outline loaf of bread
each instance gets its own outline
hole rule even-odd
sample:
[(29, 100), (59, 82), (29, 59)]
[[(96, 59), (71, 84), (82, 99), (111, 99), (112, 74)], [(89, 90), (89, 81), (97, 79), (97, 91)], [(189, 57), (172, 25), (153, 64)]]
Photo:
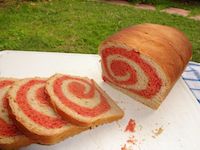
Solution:
[(104, 91), (95, 83), (95, 81), (85, 77), (76, 77), (67, 75), (57, 74), (49, 78), (47, 82), (46, 87), (47, 92), (50, 97), (52, 103), (55, 108), (60, 115), (74, 124), (81, 126), (87, 126), (91, 127), (105, 123), (111, 122), (119, 119), (123, 117), (124, 113)]
[(21, 131), (30, 138), (36, 142), (42, 144), (53, 144), (58, 142), (62, 140), (67, 137), (72, 136), (86, 129), (86, 128), (76, 126), (69, 123), (61, 118), (52, 108), (49, 101), (49, 96), (46, 94), (45, 89), (46, 79), (40, 78), (28, 78), (30, 79), (25, 79), (18, 81), (16, 81), (10, 89), (8, 93), (9, 104), (11, 112), (12, 118), (14, 118), (16, 124)]
[(20, 132), (14, 124), (10, 117), (9, 116), (9, 112), (7, 96), (7, 92), (10, 87), (15, 81), (15, 79), (9, 78), (0, 78), (0, 149), (5, 150), (17, 149), (23, 146), (29, 145), (32, 141)]
[(179, 77), (180, 77), (192, 55), (192, 48), (191, 44), (185, 35), (180, 31), (172, 27), (162, 25), (154, 24), (141, 24), (126, 28), (111, 36), (101, 43), (99, 47), (99, 53), (101, 57), (102, 73), (103, 80), (109, 84), (135, 99), (152, 108), (157, 109), (161, 103), (165, 98), (168, 94)]

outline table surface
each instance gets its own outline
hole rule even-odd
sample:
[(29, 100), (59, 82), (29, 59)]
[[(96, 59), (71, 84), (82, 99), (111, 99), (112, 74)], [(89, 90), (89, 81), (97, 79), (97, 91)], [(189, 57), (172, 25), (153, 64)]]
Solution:
[[(91, 130), (85, 131), (80, 134), (65, 140), (57, 144), (50, 146), (46, 146), (35, 144), (22, 149), (25, 150), (42, 150), (47, 148), (50, 150), (55, 150), (57, 149), (62, 150), (66, 149), (71, 150), (120, 150), (125, 144), (127, 149), (128, 150), (167, 150), (171, 149), (176, 150), (199, 150), (200, 144), (199, 140), (200, 130), (200, 119), (199, 115), (200, 111), (199, 105), (195, 98), (190, 91), (183, 80), (179, 79), (163, 103), (158, 110), (152, 110), (111, 87), (102, 81), (101, 76), (100, 58), (98, 55), (86, 54), (73, 54), (38, 52), (10, 51), (2, 51), (0, 54), (0, 77), (13, 77), (20, 78), (40, 76), (43, 77), (48, 77), (56, 73), (61, 73), (82, 76), (86, 76), (94, 79), (117, 103), (125, 112), (124, 118), (119, 121), (103, 125)], [(130, 119), (136, 120), (136, 128), (135, 132), (126, 132), (124, 131)], [(127, 142), (130, 138), (134, 138), (135, 144)], [(158, 130), (161, 132), (158, 135)]]

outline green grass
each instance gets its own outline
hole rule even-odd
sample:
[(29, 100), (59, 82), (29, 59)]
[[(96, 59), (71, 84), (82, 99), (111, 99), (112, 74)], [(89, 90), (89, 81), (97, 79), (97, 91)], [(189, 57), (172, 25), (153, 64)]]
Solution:
[(70, 2), (65, 0), (54, 0), (50, 2), (41, 2), (33, 3), (29, 2), (14, 6), (0, 9), (0, 49), (32, 50), (43, 51), (69, 52), (84, 53), (97, 53), (98, 46), (106, 37), (123, 28), (131, 25), (148, 22), (174, 26), (186, 33), (193, 45), (193, 60), (200, 62), (200, 22), (185, 18), (180, 16), (170, 15), (157, 11), (153, 12), (153, 11), (138, 10), (130, 7), (114, 5), (100, 2), (92, 1), (70, 0)]

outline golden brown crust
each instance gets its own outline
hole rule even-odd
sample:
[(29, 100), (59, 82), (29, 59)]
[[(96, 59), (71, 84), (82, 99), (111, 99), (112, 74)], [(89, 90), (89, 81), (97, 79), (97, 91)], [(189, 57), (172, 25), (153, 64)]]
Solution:
[(28, 146), (28, 145), (32, 144), (29, 139), (28, 141), (27, 138), (22, 138), (24, 139), (20, 138), (20, 140), (16, 140), (16, 142), (11, 144), (0, 144), (0, 150), (17, 150), (22, 147)]
[(192, 55), (192, 45), (184, 34), (180, 31), (172, 27), (154, 24), (142, 24), (127, 28), (111, 36), (100, 45), (99, 50), (99, 54), (105, 47), (116, 46), (120, 46), (125, 47), (129, 50), (134, 50), (150, 58), (160, 66), (168, 77), (171, 83), (172, 87), (173, 85), (179, 77), (183, 71), (185, 67)]

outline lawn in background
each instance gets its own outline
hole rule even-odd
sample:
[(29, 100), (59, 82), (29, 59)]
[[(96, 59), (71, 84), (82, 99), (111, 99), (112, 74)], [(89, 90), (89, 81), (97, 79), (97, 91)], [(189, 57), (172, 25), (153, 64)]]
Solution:
[(4, 8), (0, 8), (0, 49), (2, 50), (6, 49), (27, 50), (48, 51), (63, 52), (86, 53), (97, 53), (100, 42), (110, 35), (123, 28), (131, 25), (149, 22), (173, 26), (183, 31), (189, 38), (193, 45), (193, 60), (199, 62), (200, 62), (200, 21), (195, 21), (181, 16), (171, 15), (157, 11), (140, 10), (125, 6), (118, 6), (97, 1), (69, 0), (71, 1), (61, 0), (53, 0), (49, 2), (26, 2)]

